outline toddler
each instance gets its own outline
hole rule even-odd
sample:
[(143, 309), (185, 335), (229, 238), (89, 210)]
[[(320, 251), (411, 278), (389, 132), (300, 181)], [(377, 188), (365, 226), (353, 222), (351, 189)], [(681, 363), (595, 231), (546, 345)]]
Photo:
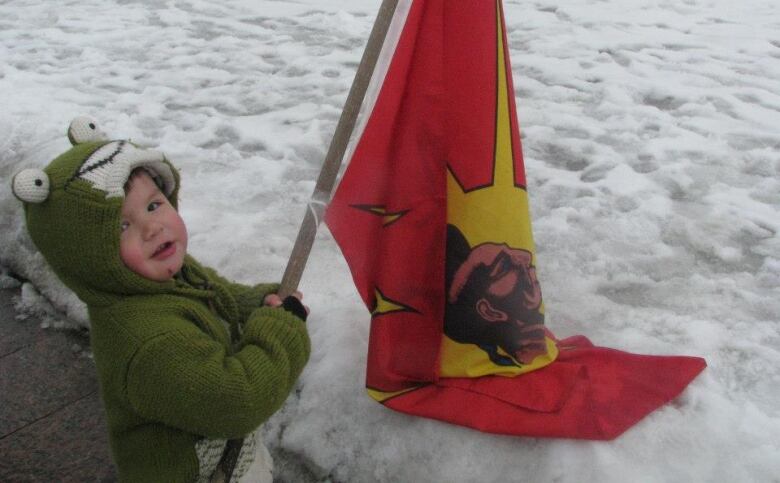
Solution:
[(309, 357), (310, 343), (304, 323), (308, 310), (300, 303), (300, 294), (280, 300), (275, 283), (247, 286), (229, 282), (187, 254), (187, 230), (176, 208), (180, 174), (160, 152), (140, 148), (127, 141), (108, 141), (92, 120), (83, 117), (73, 120), (67, 132), (73, 147), (52, 161), (44, 170), (26, 169), (13, 178), (13, 193), (23, 202), (28, 230), (33, 241), (57, 275), (88, 307), (91, 326), (91, 341), (106, 413), (113, 457), (122, 482), (182, 482), (209, 481), (221, 460), (227, 440), (244, 438), (231, 481), (271, 481), (271, 459), (258, 436), (258, 427), (282, 406)]

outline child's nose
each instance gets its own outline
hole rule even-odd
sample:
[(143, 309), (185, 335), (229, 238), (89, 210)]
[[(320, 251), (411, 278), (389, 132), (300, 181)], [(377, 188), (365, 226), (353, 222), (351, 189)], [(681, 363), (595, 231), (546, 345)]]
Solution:
[(157, 234), (163, 230), (163, 225), (155, 221), (150, 221), (145, 224), (144, 229), (144, 239), (149, 240), (153, 239)]

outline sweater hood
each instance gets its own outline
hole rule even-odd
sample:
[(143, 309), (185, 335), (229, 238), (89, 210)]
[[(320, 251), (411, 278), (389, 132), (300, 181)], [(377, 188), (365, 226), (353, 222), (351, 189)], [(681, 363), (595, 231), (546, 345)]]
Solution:
[(161, 152), (140, 147), (126, 140), (107, 140), (92, 119), (81, 117), (74, 119), (68, 130), (68, 136), (73, 146), (48, 164), (44, 169), (26, 169), (16, 174), (12, 182), (14, 195), (23, 202), (27, 227), (32, 240), (59, 278), (89, 306), (102, 306), (110, 304), (119, 297), (131, 295), (163, 293), (171, 290), (177, 283), (173, 280), (158, 282), (143, 278), (125, 266), (120, 257), (121, 210), (125, 195), (123, 187), (134, 168), (143, 167), (151, 174), (174, 207), (176, 208), (180, 177), (177, 171)]

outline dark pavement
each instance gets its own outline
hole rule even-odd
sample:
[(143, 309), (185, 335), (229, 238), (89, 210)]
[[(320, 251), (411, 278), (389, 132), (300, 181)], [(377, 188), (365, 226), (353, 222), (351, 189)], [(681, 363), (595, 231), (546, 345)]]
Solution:
[(31, 318), (21, 321), (17, 320), (12, 298), (19, 295), (19, 289), (1, 289), (0, 294), (0, 482), (116, 482), (116, 473), (110, 458), (104, 413), (100, 400), (94, 361), (89, 356), (89, 341), (86, 332), (40, 328), (40, 321)]
[[(35, 482), (116, 482), (117, 474), (110, 457), (104, 412), (100, 399), (96, 371), (93, 360), (89, 356), (89, 341), (87, 332), (41, 327), (41, 321), (33, 319), (17, 320), (12, 298), (19, 296), (20, 289), (0, 289), (0, 483)], [(303, 464), (299, 455), (277, 449), (272, 453), (276, 469), (274, 482), (310, 483), (329, 480), (326, 476), (317, 477)]]

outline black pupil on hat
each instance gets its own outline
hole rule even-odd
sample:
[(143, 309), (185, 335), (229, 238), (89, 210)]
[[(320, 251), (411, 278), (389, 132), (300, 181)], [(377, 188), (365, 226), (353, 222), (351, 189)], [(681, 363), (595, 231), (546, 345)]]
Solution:
[(89, 127), (94, 130), (95, 128), (95, 124), (93, 123), (89, 123)]
[(34, 185), (41, 187), (43, 183), (42, 180), (38, 179), (36, 179), (34, 183), (36, 184)]

